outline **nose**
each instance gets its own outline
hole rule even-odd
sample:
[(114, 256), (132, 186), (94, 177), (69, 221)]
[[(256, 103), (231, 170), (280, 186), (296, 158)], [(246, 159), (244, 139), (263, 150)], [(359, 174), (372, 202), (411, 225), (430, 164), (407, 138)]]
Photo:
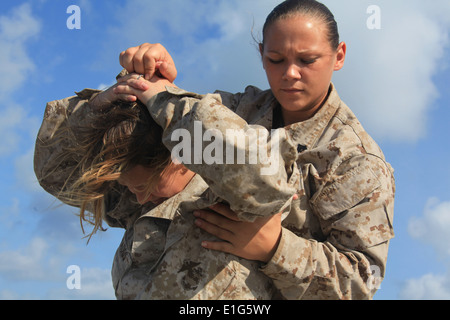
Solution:
[(289, 64), (286, 69), (283, 75), (283, 80), (293, 80), (291, 79), (300, 80), (301, 78), (301, 69), (298, 65), (294, 64)]

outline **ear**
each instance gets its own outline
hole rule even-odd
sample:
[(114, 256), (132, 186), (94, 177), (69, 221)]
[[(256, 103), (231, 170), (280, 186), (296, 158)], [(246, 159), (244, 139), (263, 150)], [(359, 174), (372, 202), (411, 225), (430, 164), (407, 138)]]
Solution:
[(259, 49), (261, 57), (261, 61), (263, 62), (263, 68), (265, 69), (264, 61), (263, 60), (264, 48), (262, 43), (259, 43)]
[(344, 65), (346, 54), (347, 49), (346, 44), (345, 42), (341, 42), (338, 47), (337, 51), (336, 52), (336, 60), (334, 68), (334, 72), (335, 71), (341, 70)]

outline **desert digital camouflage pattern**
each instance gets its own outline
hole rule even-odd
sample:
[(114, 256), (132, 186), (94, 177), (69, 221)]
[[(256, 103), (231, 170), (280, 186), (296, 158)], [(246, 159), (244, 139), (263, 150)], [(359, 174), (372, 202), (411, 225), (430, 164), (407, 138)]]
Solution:
[[(273, 280), (282, 297), (289, 299), (371, 299), (384, 278), (389, 241), (393, 236), (393, 219), (395, 184), (392, 167), (386, 162), (381, 149), (366, 132), (350, 109), (341, 101), (332, 83), (328, 97), (322, 108), (311, 119), (272, 131), (272, 137), (276, 137), (281, 160), (277, 162), (278, 168), (273, 175), (261, 175), (261, 164), (225, 165), (184, 164), (202, 176), (215, 194), (220, 195), (244, 219), (284, 211), (282, 238), (277, 251), (270, 262), (261, 267), (261, 271)], [(219, 91), (215, 94), (200, 95), (168, 87), (166, 92), (154, 97), (147, 106), (154, 119), (165, 129), (163, 141), (170, 150), (180, 143), (172, 138), (172, 132), (180, 128), (187, 129), (195, 136), (193, 123), (200, 120), (204, 131), (213, 129), (226, 136), (227, 129), (252, 128), (259, 130), (280, 124), (280, 107), (270, 91), (262, 91), (250, 85), (244, 93), (234, 94)], [(299, 194), (299, 199), (291, 202), (294, 193)], [(273, 145), (269, 139), (262, 143)], [(234, 148), (238, 150), (242, 146), (235, 144)]]
[[(105, 220), (111, 227), (120, 227), (126, 230), (113, 262), (112, 279), (117, 299), (271, 299), (276, 291), (270, 278), (258, 271), (259, 263), (255, 261), (250, 261), (228, 254), (207, 250), (201, 247), (201, 241), (213, 238), (194, 225), (193, 210), (206, 208), (219, 200), (208, 190), (208, 185), (197, 174), (183, 191), (159, 205), (141, 206), (137, 204), (135, 197), (127, 188), (118, 184), (105, 198), (106, 210)], [(61, 155), (70, 152), (70, 147), (77, 143), (76, 134), (71, 128), (77, 128), (80, 122), (87, 121), (89, 112), (93, 112), (87, 100), (99, 91), (87, 89), (81, 92), (76, 96), (47, 103), (43, 122), (37, 138), (35, 153), (35, 171), (40, 183), (45, 190), (57, 197), (69, 176), (77, 177), (76, 167), (81, 155), (73, 154), (70, 160), (61, 163)]]
[[(185, 190), (156, 207), (138, 206), (127, 189), (119, 186), (110, 192), (106, 200), (107, 208), (105, 219), (110, 226), (124, 228), (126, 232), (114, 258), (112, 277), (118, 299), (269, 299), (274, 297), (284, 299), (371, 299), (384, 276), (389, 242), (393, 235), (394, 180), (392, 170), (376, 143), (369, 137), (351, 111), (340, 99), (332, 85), (327, 101), (314, 117), (306, 121), (277, 129), (267, 140), (259, 141), (259, 145), (277, 145), (280, 156), (276, 170), (270, 175), (261, 175), (262, 163), (228, 164), (184, 164), (190, 169), (198, 173)], [(226, 136), (226, 129), (246, 129), (269, 130), (279, 122), (279, 106), (271, 93), (250, 86), (241, 94), (222, 93), (199, 95), (168, 87), (168, 92), (160, 94), (148, 103), (149, 112), (165, 130), (163, 140), (170, 150), (180, 143), (172, 140), (172, 133), (181, 128), (195, 136), (194, 122), (200, 121), (204, 131), (214, 129)], [(202, 208), (218, 201), (224, 201), (244, 219), (251, 220), (258, 216), (265, 216), (283, 212), (283, 229), (279, 246), (272, 260), (264, 265), (202, 248), (200, 242), (211, 237), (193, 225), (192, 210)], [(87, 100), (97, 91), (85, 90), (76, 96), (48, 103), (36, 144), (35, 161), (35, 172), (43, 188), (57, 196), (67, 178), (76, 166), (78, 155), (73, 155), (73, 161), (59, 162), (58, 157), (68, 150), (68, 146), (76, 142), (76, 133), (66, 136), (62, 143), (54, 144), (55, 137), (66, 134), (71, 125), (87, 119), (86, 114), (92, 111)], [(299, 199), (292, 201), (292, 197), (297, 192)], [(236, 150), (243, 146), (235, 145)]]

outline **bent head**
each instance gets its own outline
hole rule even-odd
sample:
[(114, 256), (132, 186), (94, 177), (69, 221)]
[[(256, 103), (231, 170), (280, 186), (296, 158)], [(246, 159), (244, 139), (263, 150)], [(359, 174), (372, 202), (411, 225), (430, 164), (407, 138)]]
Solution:
[(346, 51), (346, 46), (344, 42), (340, 43), (337, 25), (333, 15), (326, 6), (314, 0), (287, 0), (275, 8), (268, 16), (263, 29), (263, 40), (260, 44), (260, 51), (264, 67), (272, 92), (282, 106), (284, 112), (290, 113), (290, 118), (295, 122), (310, 118), (320, 107), (328, 93), (333, 72), (341, 69), (344, 63)]
[[(74, 132), (80, 142), (73, 154), (80, 154), (84, 155), (79, 164), (80, 177), (66, 191), (68, 202), (81, 207), (80, 219), (94, 224), (94, 233), (100, 227), (104, 212), (104, 196), (120, 184), (125, 186), (133, 193), (140, 204), (144, 204), (151, 201), (158, 203), (164, 199), (172, 196), (184, 189), (194, 174), (181, 165), (172, 164), (170, 151), (162, 144), (162, 129), (152, 118), (144, 104), (140, 103), (116, 102), (106, 112), (92, 113), (87, 126), (75, 128)], [(86, 218), (85, 213), (86, 209), (93, 214)]]
[[(162, 172), (155, 179), (154, 174), (154, 169), (148, 166), (138, 165), (121, 174), (118, 180), (120, 184), (125, 186), (135, 195), (138, 202), (142, 205), (151, 202), (155, 204), (159, 204), (166, 199), (171, 197), (177, 194), (183, 190), (194, 175), (194, 173), (180, 164), (176, 165), (172, 163)], [(153, 186), (153, 188), (148, 187)]]

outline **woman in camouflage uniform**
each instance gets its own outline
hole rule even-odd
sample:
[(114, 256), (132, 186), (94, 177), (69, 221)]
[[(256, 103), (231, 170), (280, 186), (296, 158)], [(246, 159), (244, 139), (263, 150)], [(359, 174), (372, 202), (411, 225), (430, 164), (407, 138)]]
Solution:
[[(221, 252), (204, 250), (200, 244), (203, 238), (216, 239), (195, 227), (192, 211), (206, 208), (220, 201), (208, 188), (202, 178), (180, 164), (174, 164), (171, 160), (170, 153), (161, 142), (162, 129), (154, 122), (145, 106), (140, 103), (118, 102), (99, 105), (91, 102), (107, 97), (113, 89), (100, 93), (94, 90), (84, 90), (73, 97), (48, 103), (36, 144), (35, 157), (35, 172), (43, 188), (67, 204), (81, 208), (80, 219), (95, 225), (90, 236), (102, 227), (103, 219), (112, 227), (120, 227), (126, 230), (113, 262), (112, 277), (117, 299), (271, 299), (276, 291), (269, 277), (258, 271), (259, 263)], [(92, 99), (96, 95), (99, 99)]]
[[(162, 213), (159, 209), (167, 201), (145, 214), (138, 209), (123, 215), (128, 186), (106, 198), (106, 207), (111, 209), (105, 217), (109, 224), (129, 227), (116, 256), (113, 271), (116, 288), (130, 291), (118, 297), (153, 297), (150, 275), (156, 268), (139, 269), (139, 265), (160, 263), (161, 284), (168, 274), (176, 273), (173, 284), (180, 284), (195, 291), (203, 286), (197, 282), (206, 273), (218, 270), (198, 268), (202, 260), (180, 260), (176, 269), (165, 269), (165, 261), (148, 257), (150, 252), (164, 252), (159, 257), (170, 257), (165, 250), (182, 239), (187, 230), (195, 240), (184, 243), (194, 250), (201, 245), (211, 250), (198, 251), (196, 257), (209, 253), (223, 252), (259, 262), (243, 275), (263, 274), (272, 280), (282, 299), (367, 299), (372, 297), (384, 276), (389, 242), (393, 236), (392, 221), (393, 217), (394, 183), (392, 170), (377, 145), (364, 130), (352, 112), (340, 99), (331, 81), (331, 74), (343, 66), (346, 49), (345, 43), (339, 43), (336, 23), (328, 9), (315, 1), (290, 0), (284, 2), (269, 15), (263, 31), (264, 40), (260, 46), (263, 63), (272, 89), (265, 92), (251, 86), (238, 95), (223, 92), (202, 96), (175, 88), (171, 81), (149, 75), (150, 83), (133, 74), (120, 79), (114, 90), (115, 98), (137, 97), (146, 104), (153, 118), (164, 129), (163, 141), (170, 150), (177, 147), (170, 135), (177, 129), (187, 129), (195, 136), (193, 122), (200, 120), (204, 130), (214, 129), (226, 135), (226, 129), (232, 128), (248, 130), (253, 128), (269, 130), (277, 128), (265, 143), (279, 146), (280, 159), (275, 175), (260, 175), (261, 163), (240, 165), (198, 164), (184, 164), (187, 168), (200, 174), (209, 185), (189, 191), (186, 209)], [(91, 110), (92, 92), (83, 92), (79, 96), (48, 104), (36, 151), (36, 172), (43, 186), (52, 186), (71, 162), (58, 162), (58, 147), (52, 140), (60, 129), (83, 120)], [(157, 69), (169, 80), (173, 80), (176, 73), (169, 54), (161, 46), (145, 45), (125, 51), (121, 56), (121, 63), (130, 72), (147, 73), (145, 68)], [(219, 200), (213, 195), (219, 195), (230, 206), (216, 205), (212, 211), (200, 210)], [(154, 248), (153, 234), (165, 242), (164, 248)], [(195, 234), (199, 230), (203, 230), (225, 241), (213, 241), (205, 233)], [(213, 291), (213, 296), (203, 295), (207, 298), (232, 298)], [(45, 154), (43, 143), (57, 148)], [(233, 292), (233, 281), (225, 282), (228, 292)], [(174, 206), (180, 209), (185, 201), (184, 195)], [(192, 210), (197, 218), (195, 223), (202, 229), (193, 228)], [(197, 194), (200, 189), (200, 197), (192, 199), (190, 193)], [(144, 227), (138, 232), (133, 228), (140, 224)], [(183, 245), (176, 253), (183, 252)]]
[[(244, 129), (244, 133), (252, 129), (276, 129), (265, 143), (270, 146), (277, 145), (281, 159), (275, 174), (266, 176), (260, 174), (261, 164), (229, 165), (185, 163), (186, 167), (202, 176), (213, 191), (229, 203), (229, 207), (223, 206), (217, 207), (212, 211), (196, 210), (196, 225), (224, 241), (202, 241), (203, 247), (263, 262), (260, 271), (271, 278), (284, 299), (371, 299), (384, 276), (390, 239), (395, 235), (392, 228), (395, 187), (393, 172), (379, 147), (366, 132), (352, 112), (339, 97), (335, 87), (331, 82), (332, 74), (343, 67), (347, 45), (339, 40), (337, 24), (331, 12), (325, 6), (314, 0), (287, 0), (275, 8), (265, 22), (260, 50), (263, 64), (271, 89), (262, 91), (254, 87), (247, 87), (243, 93), (234, 94), (223, 92), (205, 95), (199, 95), (176, 88), (171, 82), (152, 74), (160, 60), (165, 61), (164, 72), (174, 75), (172, 62), (165, 59), (169, 54), (160, 46), (147, 44), (129, 49), (121, 54), (121, 64), (130, 72), (144, 73), (150, 82), (132, 75), (117, 85), (115, 94), (125, 96), (136, 96), (145, 103), (156, 122), (164, 128), (163, 139), (165, 145), (172, 150), (178, 145), (170, 136), (176, 129), (186, 129), (195, 137), (195, 121), (201, 121), (203, 130), (217, 130), (225, 137), (227, 129)], [(264, 228), (258, 223), (247, 221), (264, 216)], [(298, 194), (298, 199), (293, 200), (293, 194)]]

